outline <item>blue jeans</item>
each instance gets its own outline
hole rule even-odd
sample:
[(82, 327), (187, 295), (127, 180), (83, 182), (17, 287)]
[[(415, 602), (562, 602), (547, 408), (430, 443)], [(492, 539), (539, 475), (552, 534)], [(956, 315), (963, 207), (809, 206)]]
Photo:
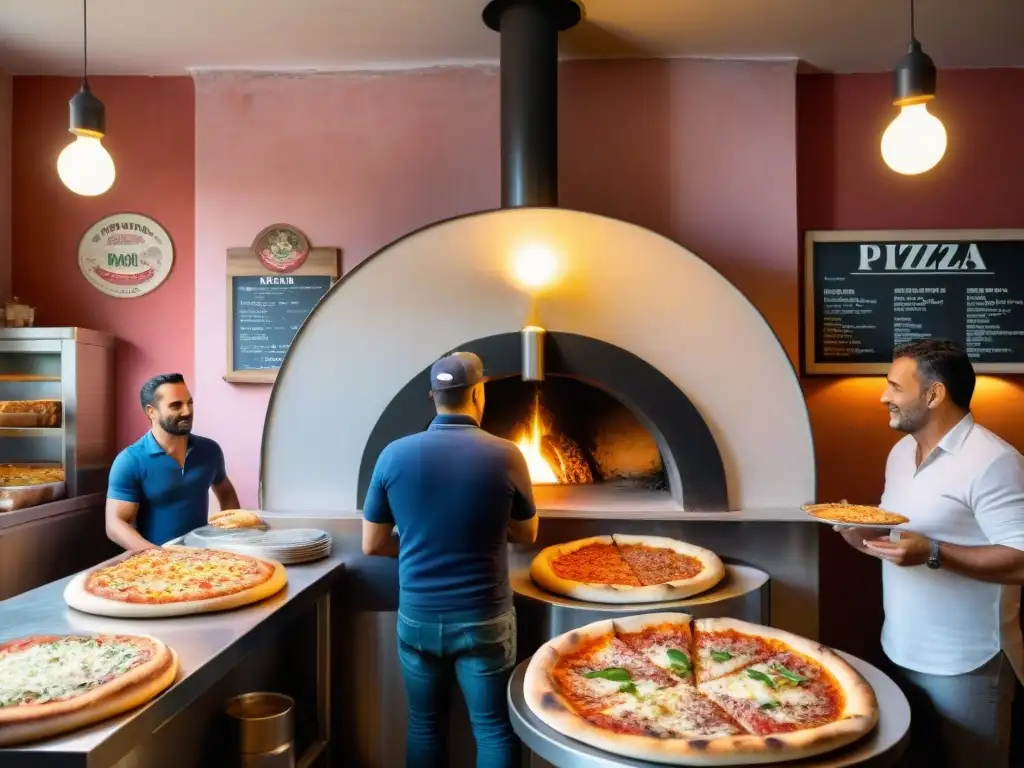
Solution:
[(513, 768), (519, 764), (519, 742), (510, 725), (507, 706), (507, 686), (516, 661), (516, 616), (513, 610), (489, 620), (470, 623), (446, 623), (441, 615), (436, 622), (416, 621), (398, 613), (398, 648), (406, 692), (408, 715), (406, 768), (442, 768), (448, 765), (445, 746), (452, 681), (457, 679), (466, 704), (476, 744), (476, 768)]

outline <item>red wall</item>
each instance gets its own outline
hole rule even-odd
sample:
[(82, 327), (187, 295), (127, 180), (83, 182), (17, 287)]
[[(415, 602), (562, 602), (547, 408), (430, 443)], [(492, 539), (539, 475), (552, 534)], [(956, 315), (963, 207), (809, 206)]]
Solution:
[[(68, 100), (80, 87), (77, 78), (15, 77), (14, 82), (12, 135), (13, 293), (36, 308), (37, 326), (78, 325), (112, 333), (118, 337), (116, 386), (118, 447), (135, 440), (148, 426), (138, 403), (138, 387), (155, 372), (180, 371), (190, 380), (194, 370), (194, 239), (195, 191), (194, 88), (191, 78), (92, 77), (91, 88), (106, 106), (108, 136), (103, 142), (114, 158), (118, 176), (109, 192), (97, 198), (80, 197), (65, 189), (56, 174), (56, 158), (68, 141)], [(157, 290), (140, 298), (120, 299), (104, 295), (87, 283), (77, 267), (77, 246), (85, 229), (109, 214), (136, 210), (154, 218), (168, 231), (176, 247), (172, 273)]]
[[(1024, 154), (1021, 127), (1024, 123), (1024, 70), (1020, 69), (941, 71), (933, 113), (943, 120), (950, 138), (946, 156), (934, 170), (919, 177), (904, 177), (890, 171), (882, 162), (878, 148), (881, 134), (896, 112), (890, 104), (890, 75), (810, 75), (798, 77), (798, 212), (800, 229), (1024, 228)], [(885, 458), (897, 436), (887, 428), (888, 417), (879, 402), (882, 387), (880, 379), (806, 378), (803, 383), (809, 406), (816, 445), (819, 498), (877, 503), (882, 489)], [(821, 592), (839, 600), (842, 607), (822, 607), (822, 637), (858, 654), (876, 651), (881, 618), (879, 563), (844, 546), (833, 532), (822, 529)], [(973, 406), (978, 420), (1018, 447), (1024, 449), (1024, 391), (1015, 378), (985, 378), (980, 381)]]

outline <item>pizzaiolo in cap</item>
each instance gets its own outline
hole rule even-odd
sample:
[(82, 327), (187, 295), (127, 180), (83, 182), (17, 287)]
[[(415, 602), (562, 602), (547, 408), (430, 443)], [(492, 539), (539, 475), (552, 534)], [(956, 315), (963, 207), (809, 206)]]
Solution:
[(432, 366), (430, 371), (431, 391), (449, 390), (459, 388), (469, 388), (483, 381), (483, 364), (481, 360), (476, 354), (468, 352), (455, 352), (436, 361)]

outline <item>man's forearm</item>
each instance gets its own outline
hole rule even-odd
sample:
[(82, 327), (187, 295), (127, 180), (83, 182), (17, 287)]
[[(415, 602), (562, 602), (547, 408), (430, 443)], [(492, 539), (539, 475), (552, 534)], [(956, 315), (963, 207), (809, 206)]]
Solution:
[(1024, 552), (1010, 547), (995, 545), (968, 547), (944, 543), (940, 543), (939, 548), (940, 568), (981, 581), (1011, 585), (1024, 584)]
[(139, 550), (157, 548), (157, 545), (150, 542), (143, 537), (129, 524), (121, 520), (109, 521), (106, 526), (107, 535), (109, 539), (123, 548), (128, 551), (135, 551)]

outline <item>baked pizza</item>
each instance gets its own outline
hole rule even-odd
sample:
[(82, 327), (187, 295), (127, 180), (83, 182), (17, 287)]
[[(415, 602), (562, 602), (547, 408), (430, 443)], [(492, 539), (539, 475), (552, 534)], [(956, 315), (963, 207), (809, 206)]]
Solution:
[(845, 502), (811, 504), (803, 505), (802, 509), (812, 516), (818, 519), (839, 524), (893, 526), (909, 522), (909, 518), (899, 514), (888, 511), (876, 506), (853, 504)]
[(228, 609), (265, 599), (284, 588), (287, 580), (285, 569), (281, 564), (245, 555), (203, 548), (169, 547), (144, 550), (93, 571), (79, 574), (66, 587), (64, 597), (69, 606), (84, 612), (113, 617), (159, 617)]
[(65, 481), (65, 474), (63, 469), (60, 465), (42, 466), (3, 464), (0, 468), (0, 487), (15, 487), (39, 485), (61, 482)]
[(249, 528), (263, 526), (264, 522), (256, 513), (248, 510), (236, 509), (238, 510), (225, 510), (217, 512), (209, 517), (209, 525), (219, 528), (228, 529)]
[(0, 747), (49, 737), (98, 722), (142, 705), (171, 685), (176, 677), (178, 664), (175, 654), (160, 641), (143, 635), (93, 635), (32, 636), (0, 643)]
[(586, 601), (606, 603), (628, 603), (659, 602), (685, 598), (704, 591), (716, 585), (724, 575), (724, 567), (719, 557), (709, 550), (670, 538), (653, 536), (613, 534), (593, 537), (550, 546), (538, 553), (531, 563), (530, 577), (541, 587), (551, 592)]
[(524, 681), (525, 698), (531, 710), (550, 727), (583, 743), (627, 757), (683, 765), (728, 765), (776, 762), (812, 756), (847, 745), (871, 731), (877, 723), (877, 703), (871, 686), (833, 650), (782, 630), (726, 618), (694, 620), (684, 613), (657, 613), (596, 622), (548, 641), (529, 661)]
[(23, 416), (29, 419), (22, 422), (8, 418), (0, 420), (10, 426), (20, 426), (59, 427), (61, 423), (62, 401), (58, 399), (46, 399), (42, 400), (6, 401), (0, 401), (0, 416), (7, 417)]

